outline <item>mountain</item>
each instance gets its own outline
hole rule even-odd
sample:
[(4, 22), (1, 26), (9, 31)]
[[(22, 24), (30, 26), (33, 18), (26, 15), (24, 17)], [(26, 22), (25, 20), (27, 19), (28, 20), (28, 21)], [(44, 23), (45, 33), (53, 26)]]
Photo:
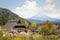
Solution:
[(43, 14), (37, 14), (28, 19), (27, 20), (31, 22), (36, 21), (34, 22), (40, 23), (38, 22), (43, 22), (47, 20), (54, 22), (60, 22), (60, 19), (52, 18), (47, 16)]
[(32, 19), (27, 19), (30, 23), (35, 22), (39, 24), (40, 22), (44, 22), (43, 21)]
[(17, 15), (9, 10), (5, 8), (0, 8), (0, 26), (5, 24), (6, 23), (10, 20), (18, 20), (18, 19), (22, 20), (23, 23), (25, 19), (22, 18)]

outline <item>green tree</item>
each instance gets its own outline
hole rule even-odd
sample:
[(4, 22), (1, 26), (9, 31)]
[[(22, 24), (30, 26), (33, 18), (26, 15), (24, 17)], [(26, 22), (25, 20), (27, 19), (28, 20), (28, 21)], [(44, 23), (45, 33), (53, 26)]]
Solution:
[(0, 16), (0, 25), (3, 25), (2, 18), (2, 16)]
[(10, 18), (5, 18), (4, 16), (0, 15), (0, 26), (4, 25), (9, 19)]
[(37, 31), (40, 33), (44, 35), (49, 35), (53, 32), (52, 31), (48, 26), (46, 26), (41, 28)]

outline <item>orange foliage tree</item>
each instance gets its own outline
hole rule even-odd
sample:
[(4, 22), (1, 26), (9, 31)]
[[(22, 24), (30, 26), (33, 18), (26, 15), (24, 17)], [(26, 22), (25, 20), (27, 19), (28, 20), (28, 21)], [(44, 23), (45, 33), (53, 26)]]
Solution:
[(45, 26), (52, 27), (53, 23), (48, 20), (39, 24), (41, 25), (39, 26)]

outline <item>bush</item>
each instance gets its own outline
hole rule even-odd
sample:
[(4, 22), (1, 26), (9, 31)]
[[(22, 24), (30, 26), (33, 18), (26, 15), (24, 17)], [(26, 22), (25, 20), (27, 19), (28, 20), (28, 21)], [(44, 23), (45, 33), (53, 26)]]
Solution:
[(34, 34), (33, 36), (33, 40), (43, 40), (43, 36), (39, 34)]
[(51, 35), (47, 37), (49, 38), (47, 39), (52, 40), (57, 40), (57, 39), (56, 35)]
[(41, 28), (37, 31), (43, 35), (49, 35), (53, 32), (52, 31), (48, 26), (46, 26)]
[(14, 37), (13, 36), (12, 40), (26, 40), (26, 36), (22, 36), (19, 35)]
[(6, 37), (2, 37), (2, 40), (11, 40), (12, 38), (8, 36), (4, 36)]
[(3, 35), (3, 31), (1, 27), (0, 28), (0, 40), (2, 40)]

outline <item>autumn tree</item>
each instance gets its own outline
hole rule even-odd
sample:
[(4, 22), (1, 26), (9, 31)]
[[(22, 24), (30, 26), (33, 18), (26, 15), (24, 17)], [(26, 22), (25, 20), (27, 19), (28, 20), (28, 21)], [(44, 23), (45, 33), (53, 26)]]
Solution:
[(53, 23), (48, 20), (39, 24), (42, 26), (45, 26), (52, 27), (52, 25), (55, 25)]
[(37, 27), (37, 23), (36, 22), (32, 22), (31, 25), (32, 26), (28, 28), (32, 31), (36, 31)]
[(32, 27), (36, 27), (37, 25), (37, 23), (36, 22), (32, 22), (31, 26), (32, 24)]
[(26, 21), (24, 23), (26, 28), (28, 28), (29, 23)]

